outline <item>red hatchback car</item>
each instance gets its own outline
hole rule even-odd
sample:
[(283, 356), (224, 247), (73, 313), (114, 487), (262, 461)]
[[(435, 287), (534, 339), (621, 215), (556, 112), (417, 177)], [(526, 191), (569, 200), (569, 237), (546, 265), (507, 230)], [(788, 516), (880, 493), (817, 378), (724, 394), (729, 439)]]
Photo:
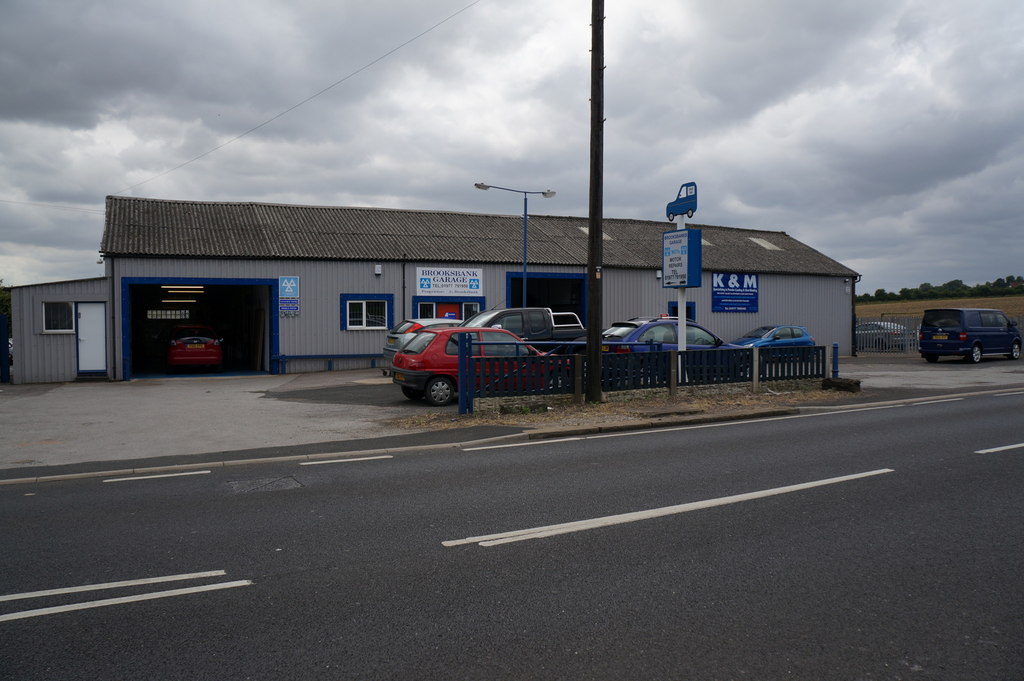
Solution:
[(167, 349), (166, 362), (168, 372), (172, 372), (182, 367), (210, 367), (217, 371), (223, 370), (223, 350), (221, 344), (223, 339), (218, 338), (212, 328), (205, 325), (192, 324), (175, 326), (171, 331), (169, 345)]
[(523, 343), (520, 338), (507, 330), (492, 328), (453, 327), (449, 328), (429, 328), (421, 331), (395, 355), (392, 361), (392, 381), (401, 386), (403, 394), (409, 399), (416, 400), (423, 398), (433, 406), (442, 406), (457, 400), (458, 352), (459, 334), (472, 334), (476, 342), (492, 343), (497, 342), (510, 344), (475, 346), (475, 356), (510, 357), (542, 354), (530, 346), (517, 346), (510, 343)]

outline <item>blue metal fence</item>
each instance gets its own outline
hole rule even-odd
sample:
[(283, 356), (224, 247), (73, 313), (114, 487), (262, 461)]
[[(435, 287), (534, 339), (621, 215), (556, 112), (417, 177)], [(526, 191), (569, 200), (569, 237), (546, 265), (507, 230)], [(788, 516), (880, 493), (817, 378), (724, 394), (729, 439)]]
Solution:
[[(472, 413), (474, 399), (491, 397), (566, 394), (575, 393), (578, 377), (580, 386), (585, 384), (588, 367), (584, 354), (550, 355), (527, 355), (526, 344), (473, 342), (468, 334), (460, 334), (459, 382), (459, 413)], [(633, 353), (607, 353), (602, 356), (602, 390), (606, 392), (671, 387), (673, 352), (638, 352)], [(692, 350), (677, 354), (682, 370), (676, 385), (689, 386), (752, 382), (754, 372), (754, 348), (730, 350)], [(759, 381), (810, 379), (827, 377), (827, 348), (819, 346), (794, 348), (760, 348), (757, 365)], [(481, 346), (512, 346), (515, 350), (503, 351), (503, 356), (476, 357)]]
[(762, 348), (760, 353), (759, 370), (760, 380), (764, 381), (781, 380), (790, 380), (810, 378), (826, 378), (827, 355), (825, 346), (815, 346), (813, 347), (781, 348)]
[(680, 355), (684, 369), (678, 383), (687, 386), (721, 384), (751, 381), (753, 349), (748, 348), (736, 350), (688, 350)]

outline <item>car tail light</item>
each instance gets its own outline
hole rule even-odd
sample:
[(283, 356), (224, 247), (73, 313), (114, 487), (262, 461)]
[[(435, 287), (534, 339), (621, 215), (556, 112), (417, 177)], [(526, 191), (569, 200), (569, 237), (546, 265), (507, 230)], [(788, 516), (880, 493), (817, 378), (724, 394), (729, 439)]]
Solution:
[(624, 345), (619, 345), (614, 348), (614, 353), (628, 353), (632, 352), (632, 348), (628, 346)]
[(968, 334), (964, 332), (960, 332), (959, 335), (959, 340), (962, 341), (966, 341), (968, 337)]
[(919, 341), (923, 341), (924, 339), (924, 332), (920, 331), (918, 333), (918, 339)]

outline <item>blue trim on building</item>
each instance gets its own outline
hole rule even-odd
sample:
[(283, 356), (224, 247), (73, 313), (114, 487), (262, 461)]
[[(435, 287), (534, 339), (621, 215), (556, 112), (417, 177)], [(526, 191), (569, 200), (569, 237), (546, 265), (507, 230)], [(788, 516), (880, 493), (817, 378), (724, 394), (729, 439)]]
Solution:
[[(588, 300), (588, 293), (586, 283), (587, 273), (550, 273), (529, 271), (527, 274), (528, 284), (539, 279), (567, 279), (582, 280), (584, 284), (581, 288), (581, 314), (579, 315), (581, 319), (586, 319)], [(505, 296), (506, 306), (512, 299), (513, 288), (512, 284), (513, 280), (521, 281), (523, 277), (522, 271), (506, 271), (506, 285)], [(481, 306), (481, 310), (487, 309)]]
[(276, 358), (279, 354), (279, 295), (277, 278), (267, 278), (255, 279), (251, 278), (229, 279), (223, 278), (155, 277), (121, 277), (122, 378), (128, 381), (132, 375), (131, 296), (129, 287), (137, 285), (183, 285), (224, 286), (267, 286), (269, 295), (269, 306), (267, 312), (270, 328), (270, 374), (280, 373)]
[[(686, 316), (689, 321), (697, 321), (696, 316), (696, 303), (692, 301), (686, 301)], [(668, 304), (668, 312), (670, 316), (678, 316), (678, 301), (670, 301)]]
[[(385, 330), (390, 329), (394, 327), (394, 294), (372, 293), (360, 293), (358, 294), (340, 294), (339, 298), (340, 304), (339, 303), (340, 330), (344, 331), (348, 330), (347, 309), (347, 303), (351, 301), (384, 301), (386, 304), (386, 323)], [(364, 330), (361, 326), (360, 330)]]
[(421, 303), (453, 303), (461, 305), (465, 303), (476, 303), (480, 311), (486, 310), (486, 298), (482, 296), (478, 297), (446, 296), (413, 296), (411, 301), (412, 311), (409, 316), (412, 318), (418, 317), (418, 305)]

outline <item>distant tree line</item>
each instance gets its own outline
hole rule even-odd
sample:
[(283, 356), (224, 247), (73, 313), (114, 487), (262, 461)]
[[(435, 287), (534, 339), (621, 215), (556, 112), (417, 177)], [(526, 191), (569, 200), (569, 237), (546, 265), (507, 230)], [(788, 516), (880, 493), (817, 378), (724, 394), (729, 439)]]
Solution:
[(877, 302), (888, 301), (983, 297), (993, 297), (1011, 295), (1024, 295), (1024, 277), (1011, 275), (991, 282), (969, 286), (957, 278), (938, 286), (925, 282), (914, 288), (902, 288), (898, 293), (890, 292), (880, 288), (872, 294), (863, 294), (856, 297), (857, 302)]
[(11, 317), (11, 288), (3, 286), (3, 279), (0, 277), (0, 315), (6, 315), (8, 319), (8, 328), (0, 329), (0, 338), (6, 338), (1, 334), (10, 332), (10, 329), (13, 325), (13, 320)]

